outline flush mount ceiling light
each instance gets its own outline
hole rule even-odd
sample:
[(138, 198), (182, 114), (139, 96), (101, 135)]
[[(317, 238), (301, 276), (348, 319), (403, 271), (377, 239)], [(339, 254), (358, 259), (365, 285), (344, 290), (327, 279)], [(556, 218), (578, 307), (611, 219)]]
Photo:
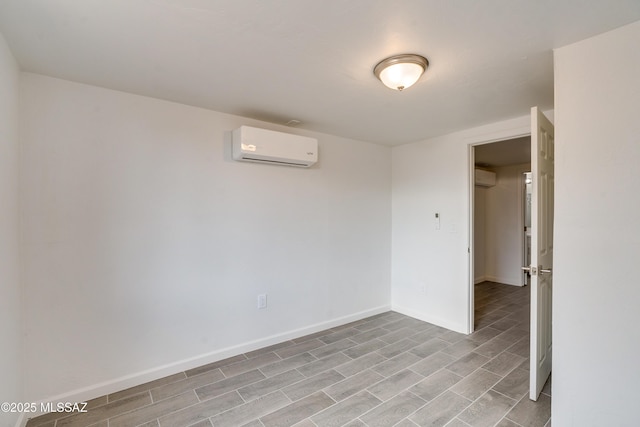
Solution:
[(414, 54), (403, 54), (390, 57), (383, 60), (375, 66), (374, 71), (375, 76), (386, 86), (392, 89), (400, 91), (411, 86), (417, 82), (428, 66), (428, 60), (422, 56)]

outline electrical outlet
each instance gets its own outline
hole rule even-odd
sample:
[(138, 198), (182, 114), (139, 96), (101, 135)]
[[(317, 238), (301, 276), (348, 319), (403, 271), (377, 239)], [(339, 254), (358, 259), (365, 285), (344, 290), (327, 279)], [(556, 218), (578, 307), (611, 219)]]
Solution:
[(266, 309), (267, 307), (267, 294), (259, 294), (257, 298), (257, 308), (260, 309)]
[(421, 284), (420, 287), (420, 294), (422, 295), (426, 295), (427, 291), (426, 285), (425, 284)]

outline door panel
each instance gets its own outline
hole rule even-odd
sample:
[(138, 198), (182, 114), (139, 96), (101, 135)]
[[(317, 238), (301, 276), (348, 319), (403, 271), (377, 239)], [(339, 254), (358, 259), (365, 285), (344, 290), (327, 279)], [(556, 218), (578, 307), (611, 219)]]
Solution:
[(530, 399), (536, 401), (551, 371), (552, 357), (552, 321), (551, 317), (552, 299), (553, 237), (554, 189), (554, 127), (535, 106), (531, 111), (532, 129), (531, 141), (533, 186), (532, 193), (532, 230), (531, 253), (531, 320), (530, 375)]

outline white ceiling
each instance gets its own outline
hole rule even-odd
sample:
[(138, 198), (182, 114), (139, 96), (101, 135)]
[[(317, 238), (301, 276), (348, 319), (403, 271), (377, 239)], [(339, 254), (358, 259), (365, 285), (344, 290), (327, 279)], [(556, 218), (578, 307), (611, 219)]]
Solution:
[[(302, 121), (301, 128), (389, 145), (411, 142), (483, 124), (527, 114), (533, 104), (545, 109), (553, 108), (553, 78), (552, 49), (640, 20), (640, 0), (379, 0), (0, 0), (0, 29), (23, 70), (283, 124), (293, 118)], [(416, 85), (402, 93), (387, 89), (373, 76), (372, 69), (382, 58), (399, 53), (417, 53), (428, 57), (431, 67)]]

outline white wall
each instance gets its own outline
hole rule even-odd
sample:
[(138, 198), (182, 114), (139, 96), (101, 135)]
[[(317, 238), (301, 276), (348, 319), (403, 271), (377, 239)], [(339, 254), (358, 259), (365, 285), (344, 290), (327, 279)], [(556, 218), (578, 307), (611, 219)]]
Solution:
[[(391, 205), (390, 148), (322, 134), (304, 133), (319, 138), (320, 164), (310, 169), (233, 162), (230, 158), (230, 131), (245, 123), (293, 133), (302, 131), (186, 106), (30, 74), (22, 74), (22, 117), (24, 218), (26, 353), (26, 392), (30, 400), (62, 395), (87, 397), (111, 391), (180, 370), (389, 309), (390, 279)], [(268, 293), (268, 309), (257, 311), (256, 300), (259, 293)]]
[[(392, 205), (392, 306), (394, 310), (461, 332), (469, 331), (470, 275), (469, 255), (470, 235), (469, 213), (471, 183), (469, 157), (470, 144), (506, 139), (530, 134), (530, 118), (526, 116), (471, 129), (417, 143), (394, 147), (392, 151), (393, 176)], [(441, 230), (435, 230), (434, 217), (435, 212), (441, 213)]]
[(640, 351), (640, 290), (637, 265), (640, 254), (640, 225), (638, 213), (640, 209), (640, 121), (637, 116), (640, 111), (640, 21), (611, 32), (556, 50), (555, 54), (556, 140), (556, 178), (553, 330), (554, 346), (552, 421), (554, 426), (637, 426), (640, 371), (638, 363)]
[[(2, 35), (0, 35), (0, 244), (0, 402), (22, 402), (22, 358), (20, 274), (19, 249), (19, 198), (18, 194), (19, 182), (18, 108), (19, 94), (19, 68)], [(15, 425), (18, 414), (0, 412), (0, 426), (6, 427)]]
[(496, 177), (496, 185), (486, 189), (485, 214), (485, 276), (487, 280), (505, 284), (520, 286), (522, 285), (523, 276), (521, 271), (524, 240), (523, 232), (524, 222), (524, 211), (523, 207), (524, 199), (523, 189), (524, 184), (523, 173), (531, 170), (529, 164), (495, 167)]

